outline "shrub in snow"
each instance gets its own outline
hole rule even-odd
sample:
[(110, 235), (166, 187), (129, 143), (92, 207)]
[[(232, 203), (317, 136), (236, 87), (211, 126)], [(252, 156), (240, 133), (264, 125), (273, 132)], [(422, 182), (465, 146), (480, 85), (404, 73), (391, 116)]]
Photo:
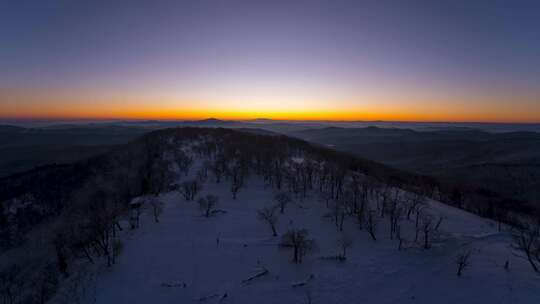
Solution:
[(199, 207), (205, 217), (209, 217), (216, 211), (215, 209), (217, 206), (219, 199), (217, 196), (210, 194), (203, 197), (199, 198), (197, 202), (199, 205)]
[(309, 234), (307, 229), (300, 229), (298, 230), (294, 229), (290, 230), (282, 236), (282, 239), (280, 245), (283, 248), (293, 248), (293, 263), (302, 263), (303, 257), (309, 253), (313, 252), (317, 250), (316, 242), (312, 239), (308, 238)]

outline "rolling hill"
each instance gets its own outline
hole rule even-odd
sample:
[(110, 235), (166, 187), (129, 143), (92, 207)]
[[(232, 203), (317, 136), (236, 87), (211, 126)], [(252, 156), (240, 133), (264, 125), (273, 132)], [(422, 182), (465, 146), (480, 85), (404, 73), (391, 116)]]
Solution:
[(69, 165), (44, 167), (2, 179), (0, 190), (0, 233), (3, 248), (0, 261), (0, 297), (14, 297), (18, 303), (47, 299), (48, 303), (167, 303), (175, 302), (236, 303), (349, 303), (359, 301), (385, 303), (479, 303), (494, 302), (529, 303), (540, 297), (540, 279), (531, 266), (540, 261), (523, 259), (524, 253), (516, 248), (516, 238), (530, 230), (515, 230), (500, 221), (483, 218), (440, 202), (441, 192), (431, 187), (432, 180), (293, 138), (216, 128), (177, 128), (154, 131), (103, 154)]
[(399, 129), (370, 127), (366, 128), (348, 128), (328, 127), (330, 128), (311, 129), (288, 133), (289, 135), (351, 153), (358, 156), (411, 172), (432, 176), (445, 181), (484, 189), (512, 200), (521, 200), (537, 206), (540, 196), (538, 177), (540, 173), (540, 133), (532, 132), (518, 132), (492, 133), (476, 130), (453, 130), (429, 132), (421, 132), (408, 129)]

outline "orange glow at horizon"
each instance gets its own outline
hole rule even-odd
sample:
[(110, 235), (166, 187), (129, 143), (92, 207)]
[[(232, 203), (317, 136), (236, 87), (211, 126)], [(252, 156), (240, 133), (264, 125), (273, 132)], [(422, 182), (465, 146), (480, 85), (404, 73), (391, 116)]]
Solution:
[(343, 111), (280, 111), (244, 110), (236, 111), (232, 110), (200, 109), (140, 109), (136, 110), (97, 108), (91, 110), (78, 111), (72, 110), (63, 111), (45, 110), (31, 111), (23, 113), (1, 111), (0, 119), (37, 119), (60, 120), (112, 120), (116, 119), (133, 120), (194, 120), (212, 118), (227, 120), (245, 120), (261, 118), (280, 120), (317, 120), (340, 121), (374, 121), (379, 120), (384, 121), (451, 122), (477, 122), (522, 123), (538, 123), (540, 120), (533, 115), (529, 117), (510, 115), (503, 113), (486, 113), (480, 114), (454, 113), (448, 112), (427, 114), (403, 111), (377, 112), (357, 110)]
[(450, 122), (490, 122), (513, 123), (540, 123), (540, 104), (535, 99), (519, 97), (524, 103), (519, 107), (503, 100), (486, 99), (482, 102), (479, 97), (473, 102), (466, 98), (404, 97), (388, 97), (373, 96), (342, 101), (312, 100), (306, 101), (281, 99), (273, 101), (253, 100), (190, 100), (142, 96), (132, 97), (107, 96), (93, 97), (86, 93), (83, 98), (68, 94), (43, 95), (33, 94), (4, 94), (0, 99), (0, 119), (43, 119), (76, 120), (80, 119), (103, 120), (123, 119), (128, 120), (194, 120), (212, 117), (217, 119), (242, 120), (261, 118), (284, 120), (372, 121), (379, 120), (389, 121)]

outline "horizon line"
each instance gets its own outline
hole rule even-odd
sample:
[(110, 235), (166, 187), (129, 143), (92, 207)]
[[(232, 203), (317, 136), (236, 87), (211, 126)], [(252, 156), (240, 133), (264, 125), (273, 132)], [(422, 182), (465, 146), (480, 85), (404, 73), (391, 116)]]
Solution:
[(250, 122), (259, 120), (263, 120), (281, 122), (321, 122), (344, 123), (406, 123), (459, 124), (502, 124), (525, 125), (540, 125), (540, 121), (536, 122), (502, 121), (470, 121), (430, 120), (387, 120), (377, 119), (373, 120), (351, 119), (297, 119), (293, 118), (287, 119), (279, 119), (259, 117), (260, 118), (240, 119), (217, 118), (210, 116), (206, 118), (169, 118), (171, 119), (163, 118), (102, 118), (80, 117), (67, 118), (27, 117), (0, 118), (0, 123), (7, 122), (15, 122), (17, 121), (24, 122), (98, 122), (102, 123), (109, 122), (193, 122), (197, 122), (210, 120), (214, 120), (226, 122)]

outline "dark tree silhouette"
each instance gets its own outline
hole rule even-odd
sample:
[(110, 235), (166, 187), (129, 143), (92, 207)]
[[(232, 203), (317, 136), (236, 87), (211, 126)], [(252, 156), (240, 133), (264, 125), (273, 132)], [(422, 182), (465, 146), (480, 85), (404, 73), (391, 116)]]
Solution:
[(195, 180), (188, 180), (190, 181), (185, 181), (181, 183), (178, 190), (180, 194), (184, 197), (185, 200), (190, 201), (194, 200), (198, 193), (201, 189), (201, 186), (199, 182)]
[(540, 227), (533, 227), (529, 225), (524, 225), (524, 227), (516, 228), (517, 231), (513, 233), (513, 242), (512, 247), (517, 250), (518, 250), (519, 254), (518, 256), (526, 259), (529, 263), (535, 272), (540, 272)]
[(470, 265), (470, 257), (472, 253), (472, 251), (471, 250), (467, 250), (465, 251), (460, 253), (456, 258), (457, 269), (457, 273), (456, 273), (458, 277), (462, 275), (463, 271), (467, 269)]
[(366, 228), (371, 237), (375, 242), (377, 240), (376, 235), (378, 224), (378, 219), (376, 215), (376, 211), (374, 210), (369, 210), (366, 214)]
[(276, 223), (277, 225), (278, 217), (276, 213), (276, 208), (264, 208), (258, 211), (258, 218), (261, 220), (265, 221), (270, 227), (272, 231), (273, 236), (277, 236)]
[(293, 263), (302, 263), (303, 258), (305, 255), (314, 251), (317, 249), (316, 244), (314, 240), (308, 238), (309, 234), (306, 229), (301, 229), (297, 230), (293, 229), (284, 234), (281, 241), (280, 246), (284, 248), (293, 248)]
[(352, 247), (353, 243), (352, 238), (351, 238), (347, 235), (343, 234), (338, 238), (337, 243), (337, 244), (341, 252), (340, 253), (337, 257), (341, 259), (344, 260), (347, 258), (347, 250)]
[(292, 202), (292, 200), (290, 196), (285, 192), (279, 192), (281, 193), (277, 193), (274, 197), (274, 201), (275, 200), (280, 210), (280, 213), (283, 214), (287, 205)]
[(219, 199), (217, 196), (209, 194), (204, 197), (199, 198), (197, 202), (199, 205), (200, 210), (202, 211), (205, 217), (210, 217), (217, 206)]

